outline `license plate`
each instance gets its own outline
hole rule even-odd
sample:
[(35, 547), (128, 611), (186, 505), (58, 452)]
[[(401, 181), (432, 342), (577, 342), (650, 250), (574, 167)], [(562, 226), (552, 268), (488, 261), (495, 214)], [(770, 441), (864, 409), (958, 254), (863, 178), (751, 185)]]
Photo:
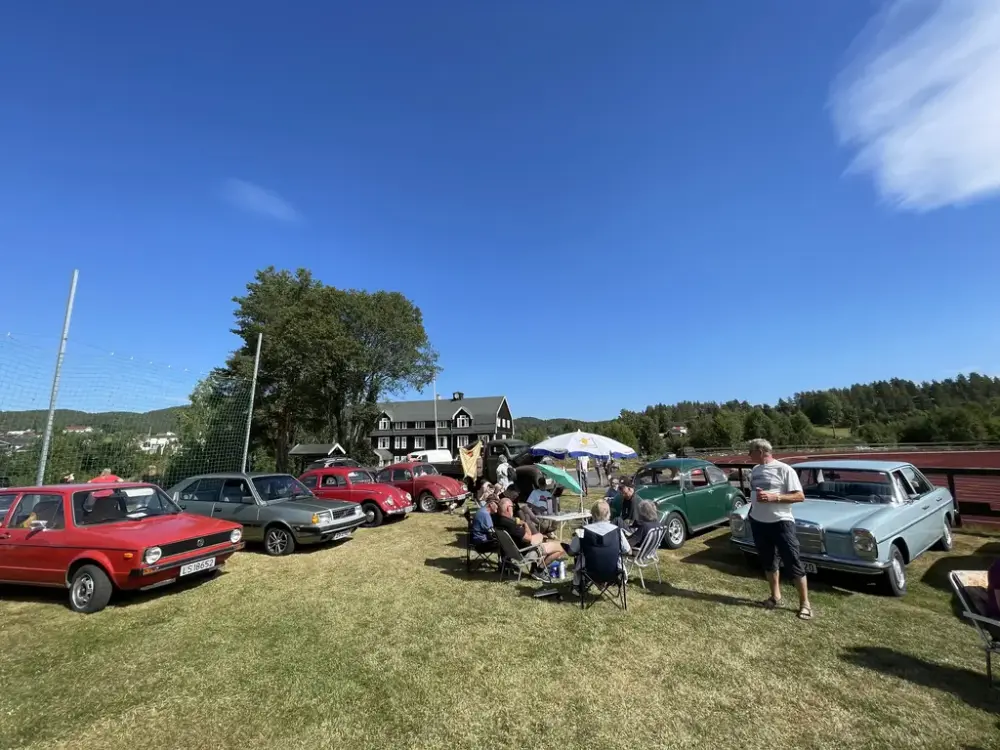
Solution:
[(808, 562), (804, 562), (802, 563), (804, 571), (808, 574), (811, 573), (817, 573), (817, 568), (815, 564)]
[(179, 576), (183, 576), (202, 571), (211, 569), (215, 567), (215, 557), (206, 559), (180, 566)]
[(335, 534), (332, 538), (333, 540), (337, 540), (351, 537), (353, 532), (349, 530), (347, 531), (342, 531)]
[(410, 506), (406, 506), (404, 510), (404, 513), (410, 513), (413, 511), (413, 507), (412, 505)]

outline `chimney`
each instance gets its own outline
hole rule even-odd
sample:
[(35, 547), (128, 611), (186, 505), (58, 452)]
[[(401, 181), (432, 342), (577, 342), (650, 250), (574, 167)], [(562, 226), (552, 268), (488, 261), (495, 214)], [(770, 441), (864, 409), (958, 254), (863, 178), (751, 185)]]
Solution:
[(453, 392), (452, 401), (460, 401), (464, 399), (464, 393), (462, 392)]

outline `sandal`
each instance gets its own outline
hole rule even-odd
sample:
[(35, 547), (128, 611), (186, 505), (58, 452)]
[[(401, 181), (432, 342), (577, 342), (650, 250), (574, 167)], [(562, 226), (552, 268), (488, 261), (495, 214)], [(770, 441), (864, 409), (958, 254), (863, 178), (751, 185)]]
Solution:
[(802, 620), (812, 620), (812, 611), (810, 606), (801, 606), (798, 613), (798, 618)]
[(780, 606), (782, 602), (781, 598), (776, 599), (772, 596), (770, 596), (760, 604), (767, 610), (772, 610)]

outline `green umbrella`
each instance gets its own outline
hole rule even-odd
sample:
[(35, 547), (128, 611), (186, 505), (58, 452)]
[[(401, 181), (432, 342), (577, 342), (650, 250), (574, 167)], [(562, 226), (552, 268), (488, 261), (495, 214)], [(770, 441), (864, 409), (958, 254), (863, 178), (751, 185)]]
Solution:
[(557, 466), (541, 463), (534, 465), (544, 474), (550, 478), (557, 484), (582, 496), (582, 491), (580, 486), (576, 479), (565, 470)]

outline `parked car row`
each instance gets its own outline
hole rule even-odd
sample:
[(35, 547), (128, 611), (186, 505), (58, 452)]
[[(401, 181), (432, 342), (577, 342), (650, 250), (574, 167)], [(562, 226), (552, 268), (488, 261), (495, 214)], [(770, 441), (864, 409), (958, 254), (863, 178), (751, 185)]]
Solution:
[(416, 496), (424, 510), (433, 510), (440, 504), (464, 501), (468, 495), (462, 482), (438, 475), (431, 465), (407, 463), (387, 467), (376, 476), (351, 462), (323, 465), (308, 469), (300, 478), (278, 473), (215, 473), (189, 477), (166, 491), (151, 483), (77, 484), (0, 489), (0, 583), (68, 588), (71, 609), (89, 614), (105, 608), (115, 590), (149, 590), (190, 576), (215, 572), (248, 542), (259, 542), (269, 556), (289, 555), (300, 546), (349, 540), (360, 526), (375, 527), (411, 514)]

